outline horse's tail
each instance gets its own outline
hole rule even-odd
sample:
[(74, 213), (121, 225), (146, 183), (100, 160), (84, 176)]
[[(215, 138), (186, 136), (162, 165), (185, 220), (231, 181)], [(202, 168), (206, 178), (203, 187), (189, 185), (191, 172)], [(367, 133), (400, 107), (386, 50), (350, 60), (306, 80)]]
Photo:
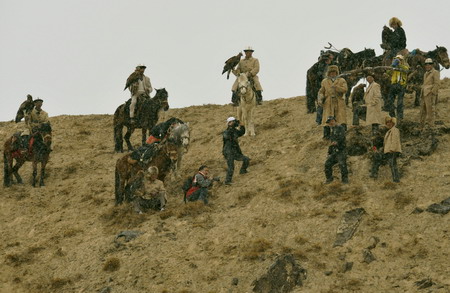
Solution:
[(10, 186), (11, 182), (11, 171), (9, 167), (10, 166), (8, 158), (5, 152), (4, 154), (4, 186)]
[(119, 173), (117, 166), (115, 169), (115, 197), (116, 205), (121, 204), (123, 200), (123, 193), (121, 189), (121, 184), (120, 171)]
[(115, 148), (115, 152), (123, 152), (123, 136), (122, 132), (124, 117), (123, 118), (124, 113), (125, 112), (121, 110), (124, 108), (124, 105), (120, 105), (116, 110), (114, 114), (113, 123), (114, 138)]

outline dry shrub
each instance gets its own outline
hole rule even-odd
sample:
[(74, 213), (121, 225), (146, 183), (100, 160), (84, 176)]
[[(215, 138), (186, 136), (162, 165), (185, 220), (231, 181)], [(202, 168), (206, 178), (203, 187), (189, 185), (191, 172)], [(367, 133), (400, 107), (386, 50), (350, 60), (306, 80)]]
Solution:
[(130, 206), (126, 204), (118, 207), (113, 207), (98, 217), (108, 226), (114, 228), (125, 229), (134, 228), (138, 226), (147, 220), (147, 214), (138, 214), (133, 211)]
[(194, 201), (196, 202), (189, 202), (182, 206), (181, 208), (176, 211), (177, 218), (181, 218), (190, 216), (194, 217), (203, 213), (212, 210), (207, 206), (205, 206), (203, 202), (199, 201)]
[(67, 238), (72, 237), (76, 235), (81, 232), (83, 231), (81, 229), (69, 228), (65, 230), (64, 230), (63, 234), (64, 238)]
[(279, 181), (279, 187), (278, 194), (283, 198), (290, 197), (293, 191), (297, 190), (304, 186), (306, 184), (305, 183), (302, 179), (298, 178), (294, 178), (290, 179)]
[(245, 191), (239, 194), (238, 197), (239, 203), (244, 206), (248, 204), (255, 196), (257, 193), (253, 190), (251, 191)]
[(81, 130), (77, 133), (80, 135), (87, 135), (85, 136), (91, 135), (91, 131), (85, 130)]
[(120, 260), (117, 258), (109, 258), (105, 263), (103, 267), (103, 271), (113, 272), (118, 270), (120, 267)]
[(395, 183), (393, 182), (388, 181), (383, 184), (382, 189), (389, 190), (393, 190), (397, 189), (398, 183)]
[(174, 210), (166, 210), (160, 213), (159, 214), (160, 219), (164, 220), (169, 218), (175, 215), (173, 211)]
[(402, 192), (396, 192), (393, 197), (396, 209), (403, 209), (412, 202), (412, 201), (411, 197), (406, 195)]
[(54, 278), (50, 280), (50, 289), (59, 289), (68, 284), (70, 284), (73, 282), (70, 279), (66, 278)]
[(5, 259), (5, 263), (11, 266), (16, 267), (20, 266), (20, 265), (32, 262), (33, 258), (33, 256), (28, 254), (24, 254), (15, 253), (11, 254), (6, 255)]
[(244, 249), (244, 259), (247, 260), (255, 260), (259, 258), (264, 255), (264, 254), (268, 249), (272, 248), (272, 244), (268, 241), (264, 239), (257, 239), (248, 244)]
[(66, 167), (64, 171), (65, 174), (67, 175), (74, 174), (77, 170), (77, 169), (76, 165), (71, 165), (67, 167)]
[(294, 237), (294, 240), (297, 244), (302, 245), (303, 245), (309, 242), (309, 241), (300, 235), (298, 235)]
[(295, 258), (300, 260), (303, 261), (307, 261), (308, 259), (308, 257), (306, 253), (302, 250), (298, 249), (294, 249), (291, 253)]

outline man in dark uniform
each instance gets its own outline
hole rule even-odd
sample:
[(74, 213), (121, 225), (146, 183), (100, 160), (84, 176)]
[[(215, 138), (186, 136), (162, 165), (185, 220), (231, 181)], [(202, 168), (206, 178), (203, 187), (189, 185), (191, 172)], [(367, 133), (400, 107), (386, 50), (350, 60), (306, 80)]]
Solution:
[(227, 162), (227, 173), (225, 183), (226, 185), (230, 185), (231, 183), (234, 171), (234, 161), (244, 161), (240, 170), (240, 174), (244, 174), (247, 173), (247, 168), (249, 164), (250, 159), (243, 155), (239, 145), (238, 138), (245, 134), (245, 129), (244, 125), (240, 124), (238, 120), (233, 117), (229, 117), (227, 120), (227, 129), (223, 133), (223, 154)]
[(341, 175), (342, 183), (346, 184), (348, 183), (347, 156), (346, 147), (345, 128), (341, 125), (337, 124), (335, 116), (329, 116), (326, 121), (326, 123), (330, 128), (330, 134), (329, 138), (330, 142), (330, 145), (328, 149), (328, 154), (327, 158), (325, 162), (325, 170), (326, 180), (325, 184), (330, 184), (333, 180), (332, 169), (335, 164), (339, 164)]

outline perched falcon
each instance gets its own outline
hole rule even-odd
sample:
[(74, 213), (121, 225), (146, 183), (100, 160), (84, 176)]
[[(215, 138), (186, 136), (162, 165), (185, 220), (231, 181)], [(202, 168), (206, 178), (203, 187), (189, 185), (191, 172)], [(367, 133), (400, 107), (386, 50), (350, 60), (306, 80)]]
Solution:
[(124, 90), (125, 90), (135, 83), (139, 80), (142, 79), (143, 74), (138, 70), (136, 70), (132, 73), (131, 73), (126, 82), (126, 84)]
[(229, 79), (229, 76), (232, 69), (239, 64), (240, 60), (243, 55), (241, 52), (238, 55), (231, 57), (225, 62), (225, 66), (224, 66), (222, 74), (224, 74), (225, 72), (229, 72), (227, 74), (227, 79)]

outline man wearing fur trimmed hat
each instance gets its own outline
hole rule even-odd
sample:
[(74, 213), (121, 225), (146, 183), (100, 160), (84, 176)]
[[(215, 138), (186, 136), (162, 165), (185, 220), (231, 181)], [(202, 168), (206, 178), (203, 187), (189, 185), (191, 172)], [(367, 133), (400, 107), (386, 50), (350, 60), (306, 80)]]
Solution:
[(433, 68), (434, 61), (430, 58), (425, 59), (425, 69), (424, 80), (422, 88), (421, 112), (420, 120), (422, 127), (426, 123), (430, 127), (434, 126), (434, 121), (435, 107), (437, 102), (439, 85), (440, 79), (440, 72)]
[(31, 134), (33, 134), (37, 128), (38, 128), (44, 123), (49, 123), (48, 114), (48, 113), (43, 110), (42, 109), (43, 100), (39, 98), (38, 98), (34, 100), (34, 106), (33, 110), (29, 113), (25, 120), (29, 129)]
[[(235, 76), (240, 76), (238, 75), (242, 73), (246, 73), (248, 78), (253, 81), (253, 85), (256, 92), (256, 99), (258, 104), (261, 105), (262, 103), (262, 92), (263, 90), (259, 81), (259, 77), (256, 75), (259, 73), (260, 67), (259, 60), (253, 57), (252, 55), (254, 51), (250, 46), (244, 49), (245, 57), (244, 59), (241, 59), (236, 69), (232, 71)], [(233, 91), (232, 100), (232, 104), (237, 105), (238, 103), (238, 98), (236, 93), (238, 85), (237, 78), (232, 87), (232, 93)]]
[(324, 125), (324, 138), (326, 138), (329, 132), (329, 128), (326, 124), (327, 117), (332, 116), (336, 117), (336, 122), (344, 127), (345, 131), (347, 128), (346, 108), (345, 99), (345, 94), (347, 91), (347, 85), (346, 81), (342, 78), (337, 76), (339, 73), (339, 68), (335, 65), (329, 65), (327, 72), (327, 77), (321, 83), (321, 87), (318, 93), (318, 102), (319, 106), (323, 106), (323, 112), (322, 125)]
[[(389, 51), (390, 58), (394, 57), (397, 54), (402, 53), (402, 51), (406, 49), (406, 41), (407, 41), (405, 32), (403, 28), (402, 27), (402, 22), (396, 17), (392, 17), (389, 21), (389, 27), (393, 30), (389, 30), (390, 32), (388, 37), (387, 44), (383, 44), (387, 46), (387, 47), (383, 49), (388, 49)], [(387, 30), (388, 28), (384, 25), (383, 29)]]

